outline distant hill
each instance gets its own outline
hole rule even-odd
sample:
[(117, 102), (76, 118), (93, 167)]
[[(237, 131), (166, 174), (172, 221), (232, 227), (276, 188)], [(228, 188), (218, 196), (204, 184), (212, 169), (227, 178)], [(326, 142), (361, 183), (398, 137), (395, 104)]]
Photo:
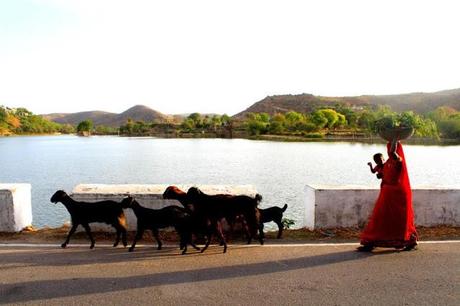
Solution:
[(41, 115), (46, 119), (63, 124), (70, 124), (75, 125), (84, 120), (89, 119), (93, 121), (94, 125), (103, 125), (113, 127), (118, 127), (126, 122), (130, 118), (135, 121), (154, 122), (152, 121), (163, 122), (170, 120), (170, 116), (161, 113), (143, 105), (136, 105), (119, 114), (100, 111), (92, 111), (73, 113), (57, 113)]
[(283, 113), (289, 111), (306, 112), (310, 112), (318, 107), (324, 107), (333, 106), (338, 103), (354, 106), (379, 105), (389, 105), (394, 110), (399, 112), (408, 110), (412, 110), (419, 113), (425, 113), (444, 105), (460, 110), (460, 89), (455, 89), (429, 93), (415, 93), (392, 95), (368, 95), (345, 97), (331, 97), (315, 96), (310, 94), (290, 95), (281, 95), (269, 96), (251, 106), (245, 110), (233, 116), (235, 118), (243, 118), (246, 114), (251, 112), (256, 113), (265, 112), (272, 115), (276, 113)]

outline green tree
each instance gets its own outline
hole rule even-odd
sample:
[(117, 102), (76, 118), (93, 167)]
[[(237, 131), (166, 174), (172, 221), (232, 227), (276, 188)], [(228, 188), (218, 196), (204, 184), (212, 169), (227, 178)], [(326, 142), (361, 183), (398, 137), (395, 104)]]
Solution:
[(317, 129), (321, 129), (325, 127), (328, 124), (328, 120), (324, 114), (321, 110), (317, 110), (310, 114), (310, 121), (316, 125)]
[(246, 122), (246, 129), (249, 131), (250, 135), (254, 135), (265, 134), (268, 130), (269, 122), (270, 118), (268, 114), (264, 113), (249, 113), (247, 116), (248, 118)]
[(4, 107), (0, 105), (0, 123), (5, 122), (6, 122), (7, 114), (8, 116), (6, 109), (5, 107), (4, 109)]
[(214, 132), (218, 132), (217, 131), (222, 125), (222, 123), (221, 116), (217, 115), (215, 115), (211, 117), (210, 122), (211, 127)]
[(195, 128), (195, 122), (194, 120), (190, 118), (186, 118), (181, 124), (181, 128), (186, 131), (189, 132), (193, 131)]
[[(345, 125), (349, 125), (348, 126), (353, 128), (357, 127), (358, 123), (358, 115), (351, 107), (344, 105), (338, 105), (336, 109), (337, 112), (344, 115), (346, 120)], [(341, 120), (340, 117), (339, 120)]]
[(193, 124), (194, 128), (201, 128), (203, 124), (203, 122), (201, 114), (197, 113), (191, 113), (187, 118), (193, 121)]
[(298, 126), (299, 126), (305, 122), (305, 118), (303, 114), (294, 111), (290, 111), (285, 114), (285, 126), (288, 130), (292, 131), (296, 131)]
[(283, 134), (285, 130), (286, 119), (284, 115), (279, 113), (277, 114), (275, 114), (270, 120), (269, 128), (269, 132), (272, 134)]
[(87, 120), (82, 121), (78, 124), (77, 128), (77, 132), (81, 133), (86, 132), (91, 132), (93, 128), (93, 124), (92, 120), (87, 119)]
[(68, 134), (75, 133), (75, 127), (70, 124), (64, 124), (60, 126), (59, 131), (60, 132), (64, 134)]
[(327, 122), (326, 126), (330, 129), (334, 128), (336, 125), (339, 119), (338, 113), (335, 110), (331, 109), (322, 109), (318, 111), (321, 112), (327, 120)]
[(358, 114), (357, 125), (358, 127), (371, 131), (374, 129), (374, 123), (376, 120), (376, 118), (375, 113), (374, 113), (369, 110), (365, 110)]

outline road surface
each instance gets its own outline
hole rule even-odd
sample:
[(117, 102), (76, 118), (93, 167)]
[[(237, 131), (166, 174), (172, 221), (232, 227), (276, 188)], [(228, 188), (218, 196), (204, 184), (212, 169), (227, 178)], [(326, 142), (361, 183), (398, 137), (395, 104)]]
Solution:
[(460, 305), (460, 242), (446, 243), (423, 243), (417, 251), (407, 252), (380, 249), (371, 254), (354, 252), (357, 245), (349, 244), (325, 245), (321, 246), (301, 245), (246, 246), (242, 245), (230, 246), (227, 254), (221, 254), (221, 246), (211, 246), (203, 255), (192, 250), (190, 255), (181, 256), (177, 247), (169, 247), (159, 251), (149, 246), (137, 247), (134, 253), (128, 253), (127, 249), (96, 245), (95, 250), (76, 246), (63, 249), (56, 246), (0, 246), (0, 303), (62, 305), (141, 305), (317, 305)]

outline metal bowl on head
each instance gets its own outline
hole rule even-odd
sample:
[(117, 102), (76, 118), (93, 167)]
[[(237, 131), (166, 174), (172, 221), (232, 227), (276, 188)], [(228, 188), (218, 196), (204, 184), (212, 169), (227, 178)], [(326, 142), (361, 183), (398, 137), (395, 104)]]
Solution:
[(390, 128), (383, 128), (379, 130), (379, 133), (380, 137), (390, 142), (394, 140), (394, 139), (399, 140), (404, 140), (409, 138), (413, 135), (414, 131), (414, 128), (410, 127), (392, 127)]

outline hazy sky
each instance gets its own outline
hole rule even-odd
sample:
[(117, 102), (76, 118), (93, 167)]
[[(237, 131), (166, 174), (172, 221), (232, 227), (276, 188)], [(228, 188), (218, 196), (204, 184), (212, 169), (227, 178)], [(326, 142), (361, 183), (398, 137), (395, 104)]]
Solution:
[(189, 1), (43, 0), (0, 0), (0, 104), (14, 107), (23, 106), (37, 113), (101, 110), (120, 112), (136, 104), (144, 104), (164, 113), (209, 112), (234, 114), (268, 95), (309, 93), (333, 96), (368, 94), (385, 94), (460, 88), (460, 6), (459, 1), (373, 1), (369, 0), (305, 1), (234, 1)]

